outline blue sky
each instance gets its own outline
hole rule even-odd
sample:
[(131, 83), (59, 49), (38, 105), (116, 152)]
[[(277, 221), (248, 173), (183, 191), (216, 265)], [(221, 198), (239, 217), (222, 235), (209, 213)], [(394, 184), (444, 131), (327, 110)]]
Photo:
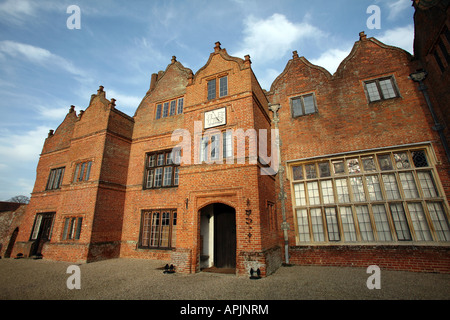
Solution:
[[(49, 129), (56, 129), (65, 117), (71, 105), (75, 105), (77, 111), (87, 109), (91, 94), (96, 93), (99, 85), (103, 85), (108, 99), (115, 98), (118, 109), (132, 116), (149, 87), (151, 74), (165, 69), (174, 54), (180, 62), (195, 73), (206, 63), (216, 41), (220, 41), (230, 55), (243, 58), (248, 53), (251, 57), (253, 70), (263, 88), (269, 90), (272, 82), (283, 70), (295, 49), (311, 62), (334, 72), (339, 64), (349, 53), (360, 31), (365, 31), (368, 37), (375, 37), (384, 43), (402, 48), (412, 53), (414, 30), (412, 0), (279, 0), (275, 1), (257, 0), (131, 0), (127, 1), (109, 0), (82, 1), (68, 0), (0, 0), (0, 201), (19, 195), (30, 196), (34, 183), (39, 155)], [(366, 22), (372, 14), (366, 11), (371, 4), (380, 7), (380, 29), (369, 29)], [(71, 4), (80, 7), (80, 29), (68, 29), (67, 22), (73, 12), (67, 13), (67, 9)]]

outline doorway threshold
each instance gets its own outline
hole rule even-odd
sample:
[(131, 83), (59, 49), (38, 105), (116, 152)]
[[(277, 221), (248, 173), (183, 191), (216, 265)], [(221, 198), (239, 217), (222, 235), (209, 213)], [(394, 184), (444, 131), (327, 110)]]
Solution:
[(213, 267), (205, 268), (201, 269), (202, 272), (218, 273), (227, 274), (235, 274), (236, 272), (236, 268), (218, 268), (214, 266)]

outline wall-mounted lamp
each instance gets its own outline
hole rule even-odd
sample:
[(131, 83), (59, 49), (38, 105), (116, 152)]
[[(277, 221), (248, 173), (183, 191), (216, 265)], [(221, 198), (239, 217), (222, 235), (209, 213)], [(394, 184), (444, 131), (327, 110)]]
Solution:
[(188, 207), (189, 199), (187, 198), (186, 197), (185, 204), (186, 209), (188, 209)]

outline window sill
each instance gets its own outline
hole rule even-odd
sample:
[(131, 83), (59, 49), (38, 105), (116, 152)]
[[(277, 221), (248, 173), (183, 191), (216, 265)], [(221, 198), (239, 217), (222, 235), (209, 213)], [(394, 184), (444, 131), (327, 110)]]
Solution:
[(395, 97), (386, 99), (382, 99), (374, 101), (369, 101), (368, 104), (371, 105), (377, 104), (381, 103), (395, 100), (403, 98), (400, 96)]

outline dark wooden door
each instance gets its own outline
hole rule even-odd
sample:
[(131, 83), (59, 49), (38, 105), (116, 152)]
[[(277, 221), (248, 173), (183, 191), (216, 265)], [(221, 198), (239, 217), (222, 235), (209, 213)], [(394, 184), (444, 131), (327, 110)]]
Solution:
[(234, 209), (228, 206), (218, 205), (214, 209), (214, 265), (218, 268), (236, 268), (236, 230), (235, 213)]
[(42, 216), (42, 220), (40, 226), (39, 232), (35, 242), (33, 245), (31, 255), (37, 255), (41, 254), (43, 246), (46, 242), (50, 240), (50, 235), (53, 219), (53, 214), (46, 214)]

